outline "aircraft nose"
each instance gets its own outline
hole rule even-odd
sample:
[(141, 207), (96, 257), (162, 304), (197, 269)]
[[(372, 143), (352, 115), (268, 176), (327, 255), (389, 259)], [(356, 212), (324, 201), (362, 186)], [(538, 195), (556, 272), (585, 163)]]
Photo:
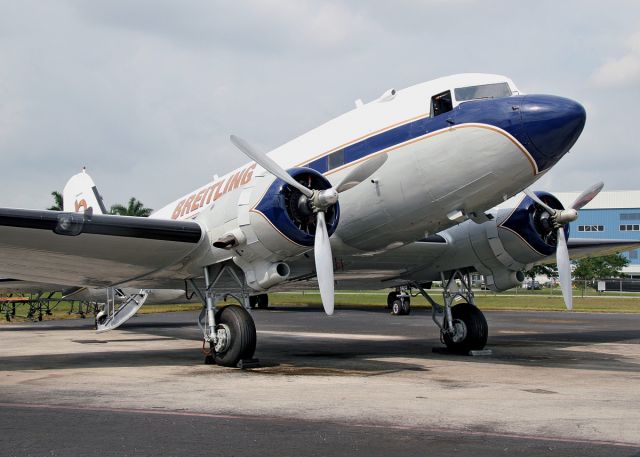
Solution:
[(583, 130), (586, 119), (586, 112), (582, 105), (572, 100), (561, 97), (546, 95), (527, 95), (522, 100), (520, 108), (522, 122), (525, 131), (531, 143), (530, 145), (537, 150), (535, 156), (541, 157), (546, 164), (543, 168), (547, 168), (559, 160), (575, 143)]

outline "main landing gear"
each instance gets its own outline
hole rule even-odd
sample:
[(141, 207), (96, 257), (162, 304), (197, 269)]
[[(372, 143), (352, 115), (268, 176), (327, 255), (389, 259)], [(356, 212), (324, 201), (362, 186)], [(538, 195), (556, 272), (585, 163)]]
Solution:
[(484, 349), (488, 336), (488, 326), (484, 314), (474, 305), (474, 295), (471, 288), (471, 276), (469, 270), (456, 270), (451, 272), (441, 273), (443, 292), (444, 305), (437, 304), (428, 294), (420, 284), (412, 283), (432, 306), (432, 319), (440, 329), (441, 340), (451, 352), (467, 354), (471, 351), (476, 351)]
[[(189, 282), (195, 292), (203, 302), (203, 308), (198, 319), (198, 324), (203, 334), (203, 352), (205, 356), (204, 363), (232, 367), (246, 367), (257, 366), (258, 360), (253, 358), (257, 341), (255, 324), (250, 314), (246, 309), (249, 305), (249, 297), (242, 279), (242, 272), (229, 265), (215, 265), (204, 268), (205, 289), (201, 290), (191, 278)], [(239, 286), (239, 297), (232, 294), (221, 294), (215, 292), (215, 287), (224, 273), (228, 273)], [(241, 305), (231, 304), (219, 307), (217, 305), (223, 299), (232, 297)]]
[(389, 292), (387, 299), (387, 308), (391, 310), (391, 315), (409, 315), (411, 310), (410, 305), (410, 301), (411, 297), (409, 288), (405, 286), (396, 288), (396, 291)]

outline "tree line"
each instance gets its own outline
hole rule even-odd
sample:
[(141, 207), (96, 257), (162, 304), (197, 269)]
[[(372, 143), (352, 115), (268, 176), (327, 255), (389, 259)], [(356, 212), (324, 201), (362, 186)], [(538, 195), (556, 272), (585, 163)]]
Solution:
[[(134, 197), (131, 197), (126, 206), (119, 204), (113, 204), (107, 214), (142, 217), (147, 217), (154, 211), (150, 208), (145, 207), (143, 203)], [(54, 204), (46, 209), (60, 212), (63, 210), (63, 198), (61, 193), (57, 191), (52, 191), (51, 194), (54, 200)]]
[[(581, 280), (592, 281), (598, 279), (625, 277), (621, 270), (629, 264), (629, 260), (621, 254), (613, 254), (611, 255), (596, 257), (590, 257), (579, 259), (574, 262), (575, 268), (572, 275), (576, 280)], [(537, 265), (525, 272), (525, 275), (533, 280), (538, 276), (545, 275), (550, 278), (558, 278), (557, 264), (548, 264), (546, 265)]]

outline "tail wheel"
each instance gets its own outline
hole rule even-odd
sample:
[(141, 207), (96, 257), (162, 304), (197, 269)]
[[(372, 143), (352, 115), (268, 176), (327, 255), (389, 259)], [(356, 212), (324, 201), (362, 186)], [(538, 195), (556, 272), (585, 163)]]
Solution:
[(449, 349), (456, 352), (466, 353), (472, 350), (480, 350), (484, 348), (487, 342), (488, 336), (488, 325), (482, 312), (476, 307), (468, 303), (461, 303), (451, 308), (454, 331), (445, 333), (443, 335), (444, 342)]
[(214, 358), (215, 363), (222, 366), (236, 367), (240, 360), (252, 358), (256, 347), (256, 330), (255, 325), (251, 316), (243, 307), (231, 305), (223, 308), (218, 311), (216, 317), (216, 329), (217, 341), (214, 348), (215, 353)]

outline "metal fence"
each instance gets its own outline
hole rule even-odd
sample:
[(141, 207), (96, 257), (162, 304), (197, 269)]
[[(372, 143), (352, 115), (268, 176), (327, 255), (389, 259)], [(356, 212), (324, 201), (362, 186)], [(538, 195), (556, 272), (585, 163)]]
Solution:
[[(640, 295), (640, 279), (620, 278), (604, 278), (606, 279), (584, 280), (573, 280), (572, 283), (575, 296), (611, 295), (626, 296)], [(539, 295), (543, 294), (560, 296), (562, 293), (559, 283), (557, 279), (544, 282), (525, 282), (520, 286), (501, 293), (510, 293), (520, 295), (534, 294)], [(474, 292), (481, 295), (485, 294), (489, 295), (497, 293), (490, 290), (486, 290), (482, 287), (476, 287)]]

